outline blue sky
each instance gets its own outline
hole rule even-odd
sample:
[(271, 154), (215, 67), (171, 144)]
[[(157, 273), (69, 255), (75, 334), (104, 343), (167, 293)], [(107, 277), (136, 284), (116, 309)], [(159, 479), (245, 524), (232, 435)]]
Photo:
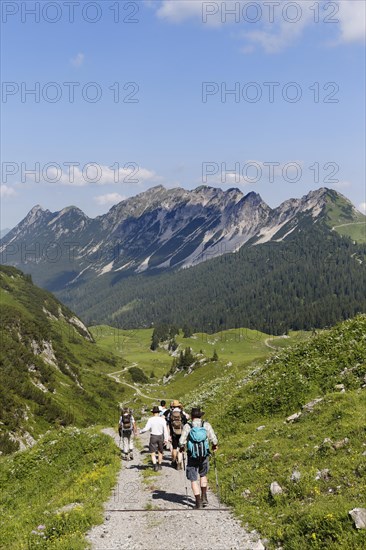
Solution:
[[(322, 186), (335, 188), (351, 199), (358, 208), (365, 211), (365, 76), (364, 71), (365, 5), (364, 1), (316, 2), (311, 1), (285, 2), (205, 2), (201, 0), (162, 0), (130, 2), (106, 0), (102, 2), (75, 2), (73, 23), (68, 2), (2, 2), (2, 140), (1, 227), (14, 227), (36, 203), (55, 212), (73, 203), (92, 217), (105, 212), (115, 203), (155, 185), (180, 186), (191, 189), (203, 183), (223, 188), (238, 187), (244, 192), (256, 191), (272, 206)], [(36, 94), (25, 93), (35, 88)]]

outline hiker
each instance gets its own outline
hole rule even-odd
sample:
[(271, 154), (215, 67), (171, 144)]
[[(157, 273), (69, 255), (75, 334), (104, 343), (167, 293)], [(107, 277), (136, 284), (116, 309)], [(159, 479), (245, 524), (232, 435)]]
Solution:
[(159, 410), (159, 416), (164, 416), (166, 411), (167, 411), (166, 405), (166, 401), (164, 400), (163, 399), (160, 403)]
[[(159, 408), (159, 416), (164, 418), (164, 419), (166, 418), (165, 415), (168, 410), (166, 407), (166, 402), (165, 400), (161, 400)], [(169, 449), (169, 442), (165, 443), (164, 441), (164, 449)]]
[(177, 399), (171, 402), (170, 410), (166, 417), (168, 427), (170, 432), (171, 448), (171, 465), (178, 470), (183, 469), (182, 455), (179, 450), (179, 440), (182, 434), (183, 426), (187, 423), (189, 416), (183, 409), (183, 407)]
[[(158, 406), (154, 406), (151, 412), (152, 412), (153, 416), (149, 418), (144, 428), (140, 430), (140, 434), (145, 432), (150, 431), (149, 453), (151, 453), (151, 457), (154, 471), (162, 470), (163, 449), (164, 443), (167, 443), (168, 439), (168, 432), (166, 422), (164, 418), (159, 416), (160, 411)], [(156, 463), (156, 453), (158, 450), (158, 463)]]
[(130, 409), (126, 407), (122, 410), (119, 422), (119, 434), (122, 439), (122, 457), (126, 460), (133, 460), (133, 448), (134, 450), (132, 432), (136, 437), (137, 433), (137, 428), (135, 420)]
[(187, 444), (187, 454), (188, 458), (186, 470), (186, 478), (191, 481), (192, 490), (196, 501), (196, 509), (201, 509), (208, 505), (207, 492), (207, 474), (209, 470), (209, 457), (210, 455), (209, 442), (212, 442), (212, 451), (216, 453), (218, 441), (212, 427), (209, 423), (202, 420), (204, 413), (198, 408), (192, 408), (191, 415), (192, 420), (184, 426), (179, 442), (181, 452), (183, 453)]
[(174, 408), (173, 405), (173, 401), (171, 401), (170, 404), (170, 408), (167, 408), (165, 411), (163, 416), (164, 416), (167, 423), (168, 423), (168, 418), (172, 409)]

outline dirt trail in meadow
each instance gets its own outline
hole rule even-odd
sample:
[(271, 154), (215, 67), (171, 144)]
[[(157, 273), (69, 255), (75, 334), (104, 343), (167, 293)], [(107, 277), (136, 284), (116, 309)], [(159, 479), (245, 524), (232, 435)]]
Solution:
[[(202, 510), (195, 510), (193, 497), (188, 483), (186, 497), (186, 487), (185, 474), (170, 467), (169, 453), (165, 452), (162, 471), (157, 473), (144, 482), (142, 472), (147, 468), (151, 469), (150, 464), (146, 465), (144, 459), (148, 454), (147, 447), (149, 436), (143, 433), (141, 440), (143, 448), (141, 452), (134, 450), (134, 460), (127, 463), (123, 461), (116, 486), (111, 497), (105, 506), (105, 518), (103, 524), (95, 527), (88, 533), (87, 538), (91, 543), (93, 550), (148, 550), (161, 547), (177, 550), (265, 550), (257, 533), (245, 531), (229, 511), (221, 509), (219, 502), (212, 492), (208, 492), (209, 508)], [(112, 436), (118, 445), (119, 438), (113, 429), (109, 429), (104, 431)]]
[(107, 373), (107, 376), (111, 377), (114, 380), (118, 383), (125, 385), (133, 389), (136, 393), (137, 394), (142, 397), (148, 399), (152, 401), (157, 401), (159, 400), (155, 398), (147, 395), (142, 392), (139, 388), (125, 381), (121, 381), (119, 377), (120, 374), (125, 373), (127, 369), (138, 365), (138, 363), (133, 363), (130, 367), (111, 373)]
[(264, 343), (266, 344), (264, 345), (270, 348), (276, 350), (274, 349), (278, 349), (277, 348), (269, 344), (269, 342), (273, 340), (273, 338), (269, 338), (265, 339)]
[(363, 221), (359, 222), (354, 222), (346, 223), (338, 225), (332, 227), (333, 230), (337, 228), (342, 227), (353, 225), (363, 225), (366, 223)]

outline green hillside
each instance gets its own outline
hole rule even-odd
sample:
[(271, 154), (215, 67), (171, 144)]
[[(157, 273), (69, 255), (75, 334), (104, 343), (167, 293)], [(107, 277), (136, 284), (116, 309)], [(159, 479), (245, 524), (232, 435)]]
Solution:
[[(286, 550), (364, 548), (366, 544), (366, 531), (356, 529), (348, 513), (351, 509), (365, 506), (366, 428), (366, 315), (361, 315), (273, 355), (270, 359), (241, 371), (237, 369), (223, 377), (212, 381), (206, 379), (202, 387), (191, 391), (182, 384), (180, 397), (188, 404), (201, 404), (218, 432), (220, 443), (218, 462), (221, 495), (226, 503), (232, 505), (243, 522), (256, 529), (268, 540), (270, 549), (279, 545)], [(281, 486), (283, 493), (272, 497), (269, 486), (275, 481)], [(300, 413), (297, 418), (285, 420), (296, 413)]]
[(30, 277), (11, 267), (0, 267), (1, 300), (1, 337), (0, 370), (1, 377), (0, 398), (2, 404), (0, 415), (0, 450), (5, 453), (15, 451), (20, 445), (30, 443), (50, 427), (71, 425), (82, 426), (98, 423), (115, 423), (118, 412), (115, 408), (128, 388), (119, 387), (107, 374), (123, 367), (123, 361), (106, 350), (101, 350), (95, 343), (90, 333), (77, 317), (50, 294), (32, 284)]
[(342, 199), (339, 194), (333, 191), (329, 191), (328, 197), (328, 201), (326, 209), (325, 216), (327, 226), (341, 235), (351, 238), (354, 242), (365, 243), (366, 241), (366, 216), (356, 210), (350, 202), (343, 197)]
[(115, 484), (117, 473), (120, 467), (120, 455), (112, 439), (95, 428), (80, 429), (71, 427), (60, 430), (50, 430), (32, 448), (4, 457), (0, 457), (0, 482), (1, 486), (0, 503), (1, 522), (0, 539), (0, 548), (10, 550), (49, 549), (66, 550), (81, 550), (86, 548), (85, 533), (90, 527), (102, 521), (103, 505)]

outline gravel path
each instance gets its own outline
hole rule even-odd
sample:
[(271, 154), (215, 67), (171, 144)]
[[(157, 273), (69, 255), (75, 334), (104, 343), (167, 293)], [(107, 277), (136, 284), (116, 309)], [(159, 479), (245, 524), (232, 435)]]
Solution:
[[(133, 461), (127, 462), (123, 461), (117, 484), (110, 499), (105, 506), (105, 519), (103, 524), (95, 527), (88, 533), (87, 538), (94, 550), (148, 550), (161, 547), (177, 550), (265, 550), (263, 545), (255, 532), (247, 533), (229, 511), (221, 510), (218, 500), (212, 492), (208, 492), (209, 508), (202, 510), (193, 510), (194, 502), (189, 484), (187, 481), (188, 495), (187, 500), (185, 485), (185, 474), (170, 467), (169, 452), (165, 453), (162, 471), (144, 479), (143, 471), (152, 467), (146, 464), (147, 450), (148, 434), (144, 434), (139, 438), (143, 447), (141, 452), (135, 449)], [(112, 436), (118, 445), (118, 435), (110, 428), (104, 432)]]
[[(126, 371), (127, 367), (124, 368), (124, 369), (110, 373), (106, 373), (106, 375), (110, 377), (118, 383), (125, 385), (131, 388), (135, 391), (135, 395), (137, 394), (143, 397), (152, 401), (158, 402), (159, 398), (152, 397), (145, 394), (137, 387), (124, 381), (125, 380), (121, 381), (119, 376)], [(129, 368), (133, 367), (138, 365), (138, 363), (133, 363)]]

